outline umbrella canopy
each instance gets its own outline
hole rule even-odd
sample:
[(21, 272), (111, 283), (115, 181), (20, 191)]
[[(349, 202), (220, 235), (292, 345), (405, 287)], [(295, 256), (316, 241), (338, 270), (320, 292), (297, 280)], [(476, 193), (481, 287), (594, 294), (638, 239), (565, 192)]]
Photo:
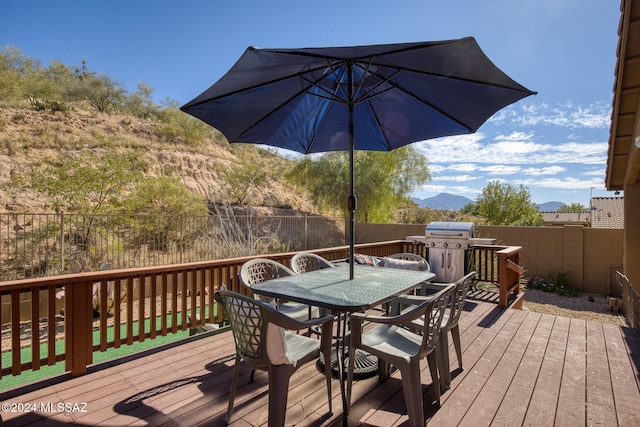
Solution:
[(230, 142), (261, 144), (297, 151), (303, 154), (345, 150), (350, 154), (350, 194), (348, 204), (350, 215), (350, 249), (351, 279), (353, 275), (355, 212), (353, 150), (390, 150), (421, 140), (475, 132), (486, 120), (503, 107), (534, 93), (517, 83), (495, 66), (481, 50), (473, 37), (455, 40), (364, 46), (288, 49), (263, 49), (250, 47), (223, 77), (194, 99), (183, 106), (181, 110), (204, 121), (222, 132)]

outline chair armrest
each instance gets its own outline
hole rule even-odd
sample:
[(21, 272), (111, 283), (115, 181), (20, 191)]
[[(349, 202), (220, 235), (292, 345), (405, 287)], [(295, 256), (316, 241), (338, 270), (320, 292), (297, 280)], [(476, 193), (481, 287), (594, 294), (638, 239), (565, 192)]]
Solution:
[(396, 297), (389, 303), (391, 307), (391, 315), (397, 315), (404, 309), (407, 307), (419, 305), (426, 299), (430, 299), (435, 297), (440, 294), (443, 290), (450, 289), (451, 287), (456, 285), (456, 283), (433, 283), (429, 282), (424, 284), (419, 290), (419, 292), (423, 292), (427, 291), (430, 293), (426, 294), (422, 293), (414, 295), (407, 294)]
[(367, 315), (363, 313), (353, 313), (350, 318), (354, 324), (360, 324), (365, 321), (383, 324), (407, 325), (424, 314), (426, 309), (426, 306), (443, 294), (448, 292), (455, 287), (455, 284), (449, 284), (435, 294), (427, 296), (413, 296), (407, 295), (396, 297), (396, 299), (400, 299), (408, 301), (408, 302), (413, 301), (410, 305), (417, 305), (415, 308), (405, 313), (391, 316), (381, 316)]
[(433, 297), (433, 295), (424, 296), (420, 295), (401, 295), (396, 297), (389, 303), (391, 306), (391, 315), (396, 316), (402, 312), (402, 310), (413, 305), (419, 305)]
[(332, 324), (334, 317), (331, 315), (326, 315), (316, 318), (310, 319), (306, 321), (298, 321), (273, 309), (269, 310), (270, 322), (283, 328), (289, 330), (294, 330), (294, 331), (306, 329), (318, 325), (324, 325), (330, 322)]

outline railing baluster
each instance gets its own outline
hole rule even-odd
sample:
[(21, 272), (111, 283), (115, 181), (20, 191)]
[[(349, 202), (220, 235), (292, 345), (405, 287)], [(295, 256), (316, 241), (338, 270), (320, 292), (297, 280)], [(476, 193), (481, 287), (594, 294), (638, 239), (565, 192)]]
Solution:
[(171, 282), (172, 293), (171, 297), (172, 303), (171, 305), (172, 309), (172, 320), (171, 329), (172, 333), (176, 333), (178, 329), (177, 325), (178, 323), (178, 301), (177, 297), (178, 293), (178, 274), (176, 270), (171, 273)]
[(139, 342), (143, 342), (145, 339), (145, 315), (146, 287), (146, 277), (143, 273), (138, 276), (139, 282), (139, 289), (138, 312), (138, 338)]
[[(100, 334), (99, 332), (100, 340), (100, 351), (104, 352), (108, 349), (107, 342), (107, 332), (108, 308), (108, 283), (106, 279), (102, 279), (99, 284), (99, 322)], [(93, 286), (95, 287), (95, 283)]]
[(31, 289), (31, 311), (30, 315), (31, 319), (31, 362), (33, 371), (40, 369), (40, 346), (39, 331), (40, 327), (39, 323), (40, 303), (40, 299), (39, 294), (40, 290), (37, 286)]
[(150, 311), (149, 315), (150, 329), (150, 339), (154, 339), (156, 337), (157, 329), (157, 311), (156, 307), (157, 303), (157, 287), (156, 289), (157, 281), (157, 275), (153, 273), (150, 277)]
[(48, 337), (47, 340), (47, 365), (51, 366), (56, 363), (56, 357), (55, 344), (57, 332), (56, 325), (56, 285), (49, 285), (47, 289), (47, 298), (48, 304), (47, 317), (48, 321), (47, 332)]
[(12, 375), (16, 375), (20, 374), (21, 370), (20, 347), (20, 290), (11, 290), (11, 331), (12, 335), (11, 339), (12, 345), (11, 349), (12, 353)]
[(114, 348), (119, 348), (121, 344), (121, 310), (122, 298), (121, 300), (122, 292), (122, 279), (119, 278), (113, 281), (113, 302), (113, 316), (114, 326), (113, 324), (114, 332)]
[(168, 290), (168, 274), (163, 272), (160, 276), (161, 280), (161, 291), (160, 295), (161, 301), (161, 336), (167, 336), (168, 310), (168, 302), (167, 298)]
[(130, 345), (133, 343), (133, 321), (134, 323), (133, 313), (134, 289), (133, 283), (134, 279), (131, 275), (127, 278), (126, 289), (127, 287), (126, 308), (127, 311), (126, 316), (126, 328), (127, 344)]
[(206, 310), (207, 308), (206, 293), (207, 295), (206, 286), (206, 269), (203, 267), (196, 270), (200, 279), (198, 285), (200, 299), (199, 297), (199, 301), (200, 325), (205, 325), (209, 320), (209, 318)]
[(187, 291), (188, 287), (187, 280), (187, 270), (182, 270), (179, 275), (180, 279), (181, 299), (181, 329), (182, 331), (186, 330), (188, 326), (187, 321), (187, 312), (188, 308), (187, 305)]
[(208, 298), (207, 302), (208, 308), (208, 317), (211, 323), (217, 322), (214, 316), (214, 273), (216, 268), (212, 266), (207, 268), (208, 276), (208, 280), (206, 283), (207, 294)]
[[(211, 297), (213, 297), (213, 293), (221, 287), (222, 281), (222, 267), (218, 266), (214, 267), (213, 276), (211, 290)], [(218, 309), (215, 321), (218, 322), (222, 321), (222, 310)]]
[(189, 297), (190, 315), (191, 321), (189, 326), (191, 329), (195, 329), (197, 324), (196, 317), (197, 295), (197, 281), (198, 277), (196, 269), (191, 269), (188, 274), (190, 278), (189, 283)]

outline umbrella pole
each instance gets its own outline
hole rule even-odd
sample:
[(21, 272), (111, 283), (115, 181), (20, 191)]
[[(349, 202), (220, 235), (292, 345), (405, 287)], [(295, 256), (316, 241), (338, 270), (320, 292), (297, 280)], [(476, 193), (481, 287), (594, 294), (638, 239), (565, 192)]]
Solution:
[(354, 191), (354, 151), (352, 142), (349, 154), (350, 171), (349, 169), (350, 179), (350, 195), (348, 199), (349, 216), (350, 240), (349, 260), (350, 268), (350, 279), (354, 279), (354, 264), (355, 242), (355, 220), (356, 198)]
[(350, 272), (350, 280), (354, 279), (354, 265), (355, 243), (355, 213), (356, 207), (354, 162), (355, 164), (354, 141), (353, 112), (353, 84), (352, 67), (349, 62), (348, 67), (348, 117), (349, 147), (349, 166), (350, 194), (348, 199), (350, 238), (349, 264)]

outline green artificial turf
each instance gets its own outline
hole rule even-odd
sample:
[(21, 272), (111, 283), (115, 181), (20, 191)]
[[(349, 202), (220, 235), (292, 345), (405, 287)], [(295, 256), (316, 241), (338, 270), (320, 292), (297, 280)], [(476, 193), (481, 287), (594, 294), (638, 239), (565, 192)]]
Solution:
[[(99, 351), (93, 353), (93, 364), (109, 361), (171, 343), (189, 337), (189, 329), (167, 334), (166, 336), (158, 335), (153, 339), (147, 338), (142, 342), (135, 341), (130, 345), (126, 345), (126, 325), (121, 325), (120, 340), (122, 345), (118, 348), (112, 347), (103, 352)], [(9, 389), (56, 376), (64, 373), (65, 362), (61, 361), (51, 366), (45, 365), (36, 371), (27, 370), (16, 376), (11, 375), (3, 376), (0, 380), (0, 392)], [(3, 369), (12, 366), (12, 353), (8, 351), (1, 354), (1, 360)], [(31, 361), (31, 347), (21, 349), (21, 363), (27, 363)], [(56, 354), (64, 354), (65, 344), (65, 339), (56, 340), (55, 348)], [(48, 355), (48, 344), (44, 343), (40, 345), (40, 355), (42, 359), (46, 359)], [(114, 327), (110, 325), (107, 329), (107, 342), (113, 342), (114, 336)], [(100, 344), (100, 330), (94, 330), (92, 339), (93, 345)], [(134, 321), (132, 325), (133, 332), (131, 336), (138, 337), (139, 327), (138, 321)], [(150, 331), (150, 319), (145, 319), (144, 331)], [(170, 329), (172, 325), (172, 315), (168, 314), (167, 319), (167, 328)], [(156, 329), (161, 326), (162, 316), (156, 316)]]

